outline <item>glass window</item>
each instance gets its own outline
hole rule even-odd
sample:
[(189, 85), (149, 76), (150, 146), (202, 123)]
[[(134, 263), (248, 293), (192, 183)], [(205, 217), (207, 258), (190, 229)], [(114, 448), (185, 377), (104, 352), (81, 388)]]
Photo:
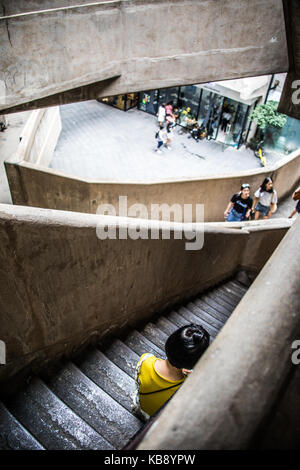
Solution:
[(216, 139), (218, 133), (218, 129), (220, 121), (222, 109), (223, 105), (224, 97), (215, 93), (211, 92), (207, 90), (203, 90), (200, 106), (198, 120), (198, 124), (207, 130), (207, 137), (211, 139)]
[(201, 89), (193, 85), (184, 86), (180, 87), (178, 100), (177, 104), (179, 108), (180, 113), (179, 124), (183, 126), (186, 126), (193, 122), (197, 120), (199, 104), (200, 97), (201, 93)]
[(159, 92), (158, 101), (158, 105), (160, 105), (163, 103), (167, 104), (172, 101), (173, 106), (177, 106), (178, 99), (179, 87), (169, 87), (171, 88), (160, 89)]
[(141, 92), (139, 95), (139, 109), (141, 110), (155, 115), (157, 113), (158, 105), (158, 90), (150, 90), (145, 92)]

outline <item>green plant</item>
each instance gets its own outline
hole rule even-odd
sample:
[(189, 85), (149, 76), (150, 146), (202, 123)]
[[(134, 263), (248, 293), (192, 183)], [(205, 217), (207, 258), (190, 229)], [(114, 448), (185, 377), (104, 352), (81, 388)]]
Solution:
[(254, 109), (249, 117), (251, 121), (255, 120), (258, 126), (261, 130), (265, 130), (267, 126), (272, 126), (276, 127), (281, 128), (285, 125), (287, 118), (284, 114), (277, 113), (278, 103), (275, 101), (270, 101), (266, 103), (258, 106)]

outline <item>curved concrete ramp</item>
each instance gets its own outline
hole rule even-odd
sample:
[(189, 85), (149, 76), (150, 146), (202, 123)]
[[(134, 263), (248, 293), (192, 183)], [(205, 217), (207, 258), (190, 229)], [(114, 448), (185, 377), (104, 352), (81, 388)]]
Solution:
[(45, 5), (45, 10), (30, 12), (30, 5), (35, 9), (35, 1), (26, 2), (26, 11), (21, 6), (25, 2), (15, 0), (0, 19), (1, 56), (0, 73), (0, 110), (5, 113), (45, 106), (149, 89), (288, 71), (288, 60), (282, 0), (214, 0), (174, 0), (170, 1), (132, 0), (97, 2), (72, 6), (70, 1), (52, 1), (54, 8), (49, 9), (49, 1), (40, 2), (40, 8)]

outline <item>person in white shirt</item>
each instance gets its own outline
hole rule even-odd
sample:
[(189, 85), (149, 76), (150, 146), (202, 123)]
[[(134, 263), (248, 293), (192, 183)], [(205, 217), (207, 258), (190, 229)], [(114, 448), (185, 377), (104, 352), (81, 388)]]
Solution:
[(159, 107), (157, 115), (158, 117), (158, 124), (161, 125), (164, 123), (166, 116), (166, 112), (165, 105), (166, 107), (165, 103), (162, 103)]
[(167, 140), (167, 133), (165, 129), (163, 124), (162, 123), (159, 127), (159, 129), (156, 134), (157, 143), (157, 147), (155, 151), (160, 154), (163, 152), (160, 150), (163, 145)]
[(273, 182), (271, 178), (267, 176), (263, 182), (259, 189), (254, 193), (254, 200), (252, 208), (252, 212), (255, 212), (255, 220), (259, 219), (260, 215), (265, 219), (270, 218), (276, 206), (277, 202), (277, 193), (273, 186)]

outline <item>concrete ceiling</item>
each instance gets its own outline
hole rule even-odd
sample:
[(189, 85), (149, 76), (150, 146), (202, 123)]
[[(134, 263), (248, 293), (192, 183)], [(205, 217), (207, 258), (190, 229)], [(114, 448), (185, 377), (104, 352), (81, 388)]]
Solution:
[[(93, 2), (69, 0), (1, 0), (0, 8), (0, 112), (7, 113), (125, 93), (171, 86), (248, 77), (288, 71), (292, 69), (297, 72), (299, 64), (299, 49), (287, 45), (284, 14), (291, 14), (289, 5), (298, 12), (300, 0), (292, 0), (283, 4), (281, 0), (191, 0), (129, 0)], [(286, 20), (289, 42), (298, 39), (297, 22), (291, 20), (291, 27)], [(291, 62), (291, 57), (295, 57), (294, 66)]]

